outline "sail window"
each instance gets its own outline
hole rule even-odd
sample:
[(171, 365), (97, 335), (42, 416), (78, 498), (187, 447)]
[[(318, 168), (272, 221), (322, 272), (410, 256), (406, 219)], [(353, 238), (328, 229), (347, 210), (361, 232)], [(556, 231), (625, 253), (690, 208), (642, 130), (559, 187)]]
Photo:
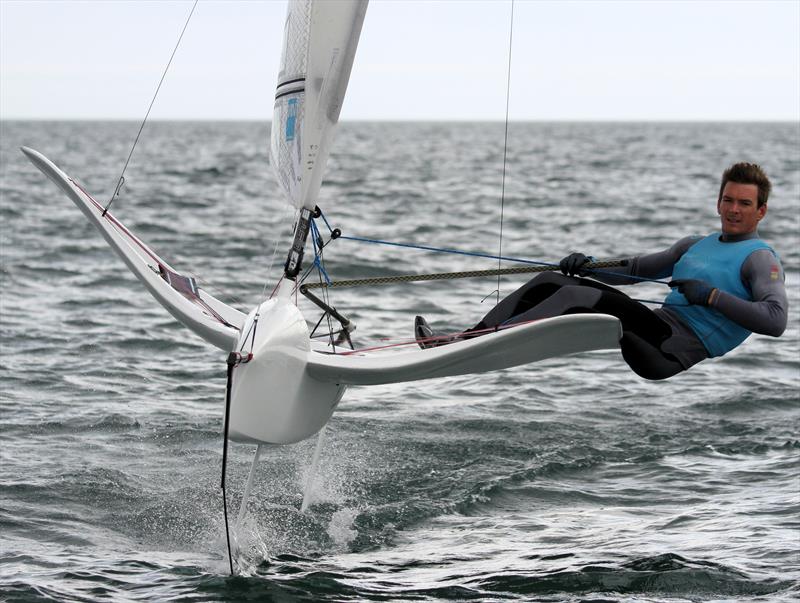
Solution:
[(159, 273), (164, 280), (175, 290), (190, 298), (198, 298), (198, 288), (194, 278), (181, 275), (167, 268), (163, 265), (159, 263)]

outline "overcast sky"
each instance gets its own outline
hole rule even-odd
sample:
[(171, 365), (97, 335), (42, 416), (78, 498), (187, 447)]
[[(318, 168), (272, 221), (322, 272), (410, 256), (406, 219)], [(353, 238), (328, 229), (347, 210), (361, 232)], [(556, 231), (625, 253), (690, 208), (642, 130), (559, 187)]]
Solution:
[[(800, 120), (800, 0), (768, 2), (726, 1), (515, 1), (509, 114), (513, 120), (593, 119), (600, 120)], [(121, 1), (0, 1), (0, 118), (142, 119), (191, 8), (192, 1), (127, 2)], [(504, 120), (511, 2), (468, 1), (373, 0), (369, 7), (341, 119), (393, 120), (414, 119)], [(200, 0), (152, 112), (154, 119), (270, 119), (280, 51), (285, 1), (224, 2)]]

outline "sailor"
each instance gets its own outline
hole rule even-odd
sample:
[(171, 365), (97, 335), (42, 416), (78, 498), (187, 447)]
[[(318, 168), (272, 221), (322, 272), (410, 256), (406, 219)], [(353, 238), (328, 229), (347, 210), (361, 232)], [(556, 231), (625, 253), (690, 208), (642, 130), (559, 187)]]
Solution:
[[(472, 328), (453, 336), (438, 336), (421, 316), (415, 318), (415, 337), (421, 348), (428, 348), (492, 332), (503, 326), (573, 313), (601, 313), (616, 316), (622, 324), (621, 350), (623, 357), (633, 371), (643, 378), (656, 380), (668, 378), (707, 358), (722, 356), (739, 345), (753, 332), (778, 337), (786, 329), (788, 305), (782, 266), (775, 251), (757, 235), (758, 223), (766, 216), (771, 184), (762, 167), (749, 163), (736, 163), (723, 173), (717, 204), (722, 230), (705, 236), (687, 236), (663, 251), (629, 258), (624, 266), (595, 273), (584, 268), (593, 259), (581, 253), (573, 253), (561, 260), (559, 267), (563, 274), (547, 273), (539, 275), (502, 300)], [(643, 279), (662, 279), (671, 276), (670, 289), (661, 308), (651, 309), (609, 285), (635, 284)]]

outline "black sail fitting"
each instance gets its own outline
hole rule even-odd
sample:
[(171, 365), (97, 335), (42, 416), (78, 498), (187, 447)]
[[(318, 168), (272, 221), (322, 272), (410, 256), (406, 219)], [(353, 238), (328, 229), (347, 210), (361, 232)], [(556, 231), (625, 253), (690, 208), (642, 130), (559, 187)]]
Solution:
[(309, 233), (312, 215), (312, 211), (304, 208), (301, 211), (295, 230), (294, 239), (285, 264), (285, 276), (290, 279), (294, 280), (300, 272), (302, 268), (302, 262), (305, 244)]

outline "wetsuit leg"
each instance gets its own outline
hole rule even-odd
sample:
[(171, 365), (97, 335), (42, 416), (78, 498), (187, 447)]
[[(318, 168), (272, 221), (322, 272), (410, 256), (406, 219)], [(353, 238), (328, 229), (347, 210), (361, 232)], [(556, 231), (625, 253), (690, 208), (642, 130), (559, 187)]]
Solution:
[(623, 331), (623, 335), (620, 341), (620, 345), (623, 358), (632, 370), (640, 377), (651, 380), (662, 380), (673, 376), (685, 369), (675, 357), (630, 331)]
[[(469, 331), (477, 331), (494, 328), (507, 323), (511, 318), (516, 317), (537, 306), (550, 297), (564, 286), (579, 286), (613, 292), (620, 293), (618, 290), (593, 280), (567, 276), (553, 272), (549, 272), (538, 275), (504, 298)], [(560, 315), (559, 311), (549, 316)]]
[(513, 293), (490, 312), (472, 330), (479, 330), (573, 313), (602, 313), (617, 317), (622, 325), (623, 335), (620, 341), (623, 357), (635, 373), (647, 379), (664, 379), (684, 370), (675, 357), (662, 351), (660, 346), (672, 334), (670, 326), (660, 319), (653, 311), (614, 288), (591, 280), (551, 274), (537, 277)]

